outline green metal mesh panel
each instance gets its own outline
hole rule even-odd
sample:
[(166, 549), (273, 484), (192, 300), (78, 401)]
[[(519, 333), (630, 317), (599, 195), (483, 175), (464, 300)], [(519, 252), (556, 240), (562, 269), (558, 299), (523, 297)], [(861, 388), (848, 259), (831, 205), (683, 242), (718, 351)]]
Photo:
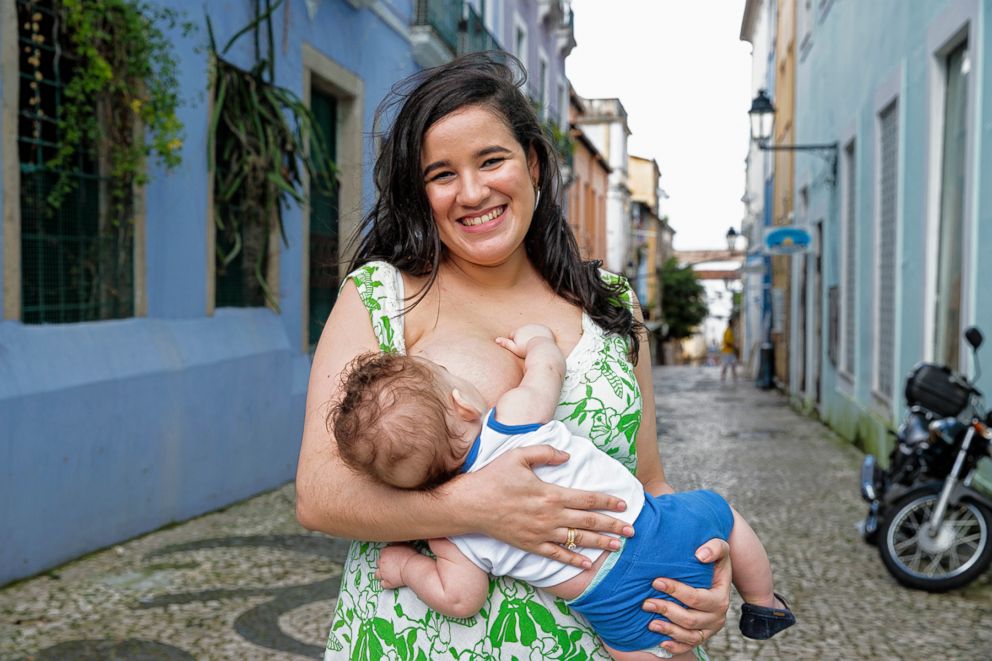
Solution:
[(58, 150), (59, 136), (56, 120), (61, 102), (61, 92), (66, 81), (71, 78), (74, 64), (64, 53), (57, 53), (55, 46), (62, 38), (50, 0), (17, 0), (20, 92), (18, 126), (18, 141), (20, 168), (22, 321), (26, 323), (63, 323), (133, 316), (133, 229), (130, 220), (101, 220), (101, 183), (93, 153), (81, 153), (70, 175), (76, 186), (56, 209), (46, 201), (59, 175), (46, 165)]

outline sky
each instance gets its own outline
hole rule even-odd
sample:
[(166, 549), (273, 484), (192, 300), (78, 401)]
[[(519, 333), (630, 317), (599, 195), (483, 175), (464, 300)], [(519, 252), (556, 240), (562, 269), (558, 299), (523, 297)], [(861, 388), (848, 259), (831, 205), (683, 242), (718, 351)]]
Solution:
[(589, 98), (619, 97), (627, 112), (630, 135), (628, 153), (657, 160), (662, 174), (661, 185), (671, 198), (662, 201), (662, 215), (667, 215), (675, 231), (675, 249), (726, 248), (725, 234), (731, 226), (739, 230), (744, 211), (745, 164), (749, 135), (751, 45), (738, 39), (745, 0), (573, 0), (576, 46), (566, 61), (566, 73), (579, 95)]

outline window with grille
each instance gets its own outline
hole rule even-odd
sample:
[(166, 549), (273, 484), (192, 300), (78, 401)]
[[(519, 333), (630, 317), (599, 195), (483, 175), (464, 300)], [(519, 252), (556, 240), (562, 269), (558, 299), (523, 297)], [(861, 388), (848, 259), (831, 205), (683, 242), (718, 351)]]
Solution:
[[(105, 180), (100, 177), (97, 144), (81, 150), (70, 170), (57, 171), (47, 166), (60, 147), (60, 133), (57, 122), (63, 102), (62, 93), (77, 64), (60, 45), (68, 42), (52, 0), (17, 0), (19, 93), (18, 112), (18, 146), (20, 177), (21, 245), (21, 320), (25, 323), (63, 323), (128, 317), (134, 315), (133, 219), (110, 218), (105, 206)], [(68, 176), (73, 187), (56, 208), (47, 201), (61, 174)]]
[(893, 388), (894, 362), (896, 266), (895, 262), (897, 239), (896, 217), (897, 211), (898, 129), (897, 103), (893, 102), (879, 116), (879, 127), (880, 135), (877, 273), (877, 329), (878, 346), (875, 382), (877, 393), (888, 401)]
[[(311, 182), (309, 232), (309, 323), (308, 340), (310, 348), (316, 345), (336, 298), (339, 284), (339, 204), (337, 187), (330, 194)], [(321, 128), (312, 138), (324, 141), (323, 149), (334, 162), (338, 162), (337, 143), (338, 101), (334, 96), (314, 89), (311, 93), (311, 108), (316, 124)]]
[(940, 191), (940, 210), (935, 319), (935, 359), (955, 369), (960, 367), (960, 335), (962, 328), (962, 292), (963, 288), (965, 183), (967, 174), (966, 159), (968, 139), (967, 120), (968, 92), (968, 77), (971, 67), (967, 41), (948, 54), (945, 63), (944, 118)]
[(854, 374), (855, 345), (856, 257), (856, 175), (855, 144), (852, 140), (844, 150), (845, 176), (844, 223), (843, 280), (843, 357), (842, 368), (849, 376)]

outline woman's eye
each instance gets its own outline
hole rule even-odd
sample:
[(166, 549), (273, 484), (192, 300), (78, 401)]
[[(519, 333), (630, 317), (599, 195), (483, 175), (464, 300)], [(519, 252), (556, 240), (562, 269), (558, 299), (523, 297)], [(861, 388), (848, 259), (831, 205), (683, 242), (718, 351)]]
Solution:
[(453, 173), (449, 171), (442, 171), (435, 174), (428, 179), (428, 182), (442, 181), (451, 177)]
[(491, 158), (487, 159), (482, 163), (483, 167), (493, 167), (501, 163), (506, 159), (501, 157), (499, 158)]

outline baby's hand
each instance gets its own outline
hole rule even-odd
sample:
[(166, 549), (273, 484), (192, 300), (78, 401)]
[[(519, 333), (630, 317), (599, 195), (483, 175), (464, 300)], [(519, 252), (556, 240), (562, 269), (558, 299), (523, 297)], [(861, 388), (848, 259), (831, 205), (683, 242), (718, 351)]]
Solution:
[(378, 566), (374, 576), (381, 581), (383, 589), (395, 589), (405, 585), (402, 576), (402, 570), (411, 557), (419, 553), (411, 546), (406, 544), (388, 545), (381, 551)]
[(513, 333), (511, 338), (499, 337), (495, 338), (496, 343), (521, 358), (526, 358), (528, 343), (532, 340), (538, 338), (550, 339), (553, 343), (555, 339), (553, 332), (546, 326), (538, 324), (527, 324), (516, 329)]

